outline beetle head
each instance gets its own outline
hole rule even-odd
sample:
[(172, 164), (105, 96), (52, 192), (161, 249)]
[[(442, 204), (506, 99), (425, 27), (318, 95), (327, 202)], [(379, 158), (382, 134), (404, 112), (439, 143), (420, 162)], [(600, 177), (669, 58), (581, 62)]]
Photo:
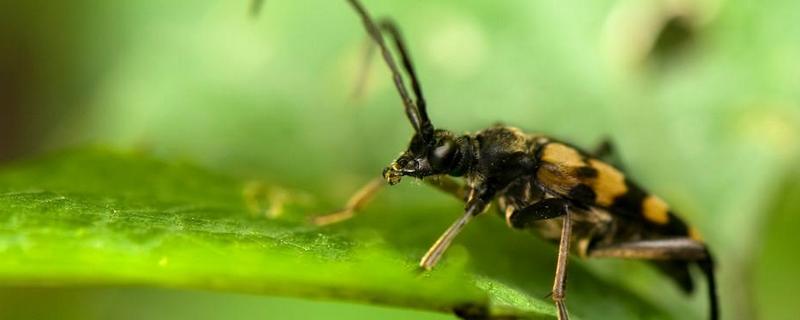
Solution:
[(404, 152), (383, 171), (383, 176), (389, 184), (393, 185), (400, 182), (402, 176), (410, 176), (418, 178), (423, 178), (427, 176), (444, 174), (459, 175), (464, 164), (463, 162), (466, 145), (466, 140), (462, 138), (456, 138), (451, 132), (439, 129), (434, 132), (432, 139), (428, 140), (422, 139), (419, 134), (415, 134), (412, 138), (409, 144), (408, 149)]
[[(381, 51), (381, 55), (390, 71), (396, 88), (404, 107), (405, 113), (415, 132), (407, 150), (388, 167), (384, 169), (383, 176), (391, 185), (399, 182), (402, 176), (410, 176), (421, 178), (431, 175), (442, 174), (460, 175), (465, 169), (467, 162), (463, 161), (469, 143), (463, 138), (454, 138), (453, 134), (444, 130), (435, 130), (427, 114), (426, 104), (420, 83), (405, 44), (398, 28), (390, 20), (383, 20), (380, 25), (376, 24), (363, 6), (356, 0), (349, 0), (351, 4), (361, 18), (367, 32)], [(384, 38), (384, 32), (394, 44), (408, 79), (414, 99), (409, 95), (409, 91), (392, 53)]]

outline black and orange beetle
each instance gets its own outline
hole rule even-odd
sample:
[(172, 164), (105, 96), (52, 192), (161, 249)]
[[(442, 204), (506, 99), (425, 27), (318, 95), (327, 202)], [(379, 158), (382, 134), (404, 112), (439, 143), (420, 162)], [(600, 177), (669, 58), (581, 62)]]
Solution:
[[(552, 293), (560, 320), (568, 319), (565, 285), (569, 252), (588, 258), (607, 257), (649, 260), (687, 292), (693, 291), (693, 281), (689, 272), (690, 265), (697, 265), (705, 276), (709, 287), (710, 319), (718, 319), (719, 315), (712, 255), (696, 231), (676, 216), (664, 200), (646, 191), (617, 168), (606, 161), (612, 149), (609, 142), (590, 152), (565, 142), (543, 135), (525, 133), (514, 127), (498, 125), (472, 134), (458, 135), (446, 130), (434, 128), (426, 112), (426, 104), (418, 78), (398, 28), (390, 20), (382, 20), (376, 24), (358, 0), (348, 0), (361, 18), (369, 36), (374, 40), (391, 72), (395, 86), (402, 100), (406, 114), (415, 132), (406, 151), (385, 169), (381, 178), (377, 178), (356, 193), (342, 210), (315, 218), (316, 224), (329, 224), (352, 217), (386, 182), (391, 185), (399, 183), (403, 175), (418, 178), (465, 201), (465, 211), (434, 243), (420, 261), (420, 268), (430, 269), (436, 265), (453, 240), (468, 223), (495, 202), (510, 228), (535, 230), (544, 238), (560, 244)], [(412, 99), (393, 55), (385, 41), (384, 35), (393, 42), (411, 86)], [(463, 178), (463, 185), (452, 178)]]

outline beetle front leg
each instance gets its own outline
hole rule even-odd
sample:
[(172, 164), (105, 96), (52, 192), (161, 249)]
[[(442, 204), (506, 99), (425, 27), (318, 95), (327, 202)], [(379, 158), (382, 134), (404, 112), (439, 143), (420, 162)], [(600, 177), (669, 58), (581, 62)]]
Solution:
[(386, 184), (382, 177), (379, 177), (372, 180), (362, 187), (354, 194), (350, 197), (343, 209), (327, 214), (313, 217), (312, 222), (317, 225), (326, 225), (341, 222), (351, 218), (363, 208), (377, 193)]
[(439, 190), (448, 194), (462, 201), (467, 201), (468, 195), (468, 189), (465, 185), (450, 177), (445, 175), (439, 175), (435, 176), (424, 177), (423, 181)]
[(429, 270), (433, 268), (438, 262), (444, 253), (449, 247), (453, 240), (474, 217), (484, 211), (488, 204), (492, 196), (481, 195), (471, 197), (462, 216), (453, 223), (437, 240), (429, 249), (420, 261), (419, 265), (422, 269)]
[[(374, 198), (381, 189), (386, 185), (385, 181), (382, 177), (378, 177), (369, 182), (352, 195), (343, 208), (334, 212), (313, 217), (311, 222), (317, 225), (329, 225), (347, 220), (355, 216), (370, 200)], [(431, 176), (424, 179), (426, 183), (462, 201), (466, 201), (467, 192), (464, 186), (452, 178), (445, 176)]]

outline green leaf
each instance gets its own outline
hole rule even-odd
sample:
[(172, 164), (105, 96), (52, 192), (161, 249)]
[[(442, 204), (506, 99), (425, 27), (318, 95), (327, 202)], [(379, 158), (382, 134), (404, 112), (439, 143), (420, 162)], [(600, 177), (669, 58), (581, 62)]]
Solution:
[[(430, 196), (437, 200), (381, 206), (345, 223), (322, 229), (304, 223), (306, 217), (325, 208), (315, 203), (313, 197), (262, 182), (242, 181), (211, 173), (188, 164), (165, 162), (141, 154), (116, 152), (100, 149), (83, 149), (16, 163), (0, 170), (0, 283), (6, 286), (108, 286), (139, 285), (173, 288), (186, 288), (355, 301), (437, 311), (487, 312), (493, 316), (519, 316), (527, 318), (553, 318), (554, 308), (546, 295), (549, 291), (555, 259), (553, 247), (522, 233), (511, 233), (494, 217), (483, 217), (466, 231), (435, 272), (417, 274), (415, 260), (457, 212), (458, 204), (439, 195)], [(669, 318), (664, 312), (589, 272), (576, 260), (570, 268), (570, 309), (576, 318), (612, 318), (616, 319)], [(455, 212), (433, 216), (426, 212)]]

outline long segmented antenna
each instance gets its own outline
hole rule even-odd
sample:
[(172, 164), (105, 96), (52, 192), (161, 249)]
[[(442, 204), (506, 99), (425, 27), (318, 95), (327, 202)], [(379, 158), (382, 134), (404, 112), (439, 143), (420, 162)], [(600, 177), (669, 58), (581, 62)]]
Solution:
[(403, 65), (410, 78), (412, 89), (415, 95), (417, 109), (422, 121), (422, 127), (424, 135), (433, 135), (433, 127), (428, 117), (426, 109), (426, 102), (423, 95), (421, 86), (417, 77), (409, 52), (406, 48), (404, 40), (396, 24), (391, 19), (382, 19), (380, 25), (393, 39), (398, 51), (400, 54)]
[(411, 79), (412, 88), (417, 99), (417, 105), (412, 101), (393, 56), (387, 46), (384, 40), (380, 30), (375, 24), (364, 7), (360, 3), (358, 0), (348, 0), (353, 7), (362, 19), (364, 25), (368, 33), (380, 48), (384, 60), (392, 73), (393, 80), (403, 102), (407, 116), (418, 135), (426, 142), (432, 140), (433, 132), (433, 127), (427, 115), (425, 108), (425, 103), (420, 86), (404, 45), (397, 29), (392, 23), (384, 23), (384, 27), (394, 39), (402, 58), (403, 65)]

